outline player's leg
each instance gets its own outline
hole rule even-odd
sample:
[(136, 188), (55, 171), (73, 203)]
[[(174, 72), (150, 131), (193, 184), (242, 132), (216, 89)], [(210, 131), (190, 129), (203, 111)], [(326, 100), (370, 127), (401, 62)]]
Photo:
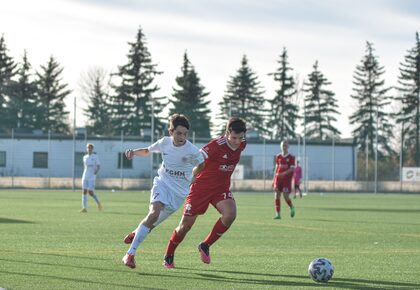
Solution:
[(93, 179), (91, 180), (89, 180), (88, 183), (89, 194), (95, 201), (99, 210), (103, 209), (100, 201), (98, 197), (95, 192), (95, 180)]
[(161, 212), (163, 211), (164, 205), (163, 203), (157, 201), (149, 205), (149, 212), (147, 216), (141, 221), (134, 233), (127, 235), (124, 241), (128, 240), (129, 236), (133, 238), (129, 249), (126, 254), (123, 258), (123, 263), (127, 266), (131, 268), (135, 268), (135, 262), (134, 257), (139, 246), (144, 240), (147, 236), (153, 227), (153, 225), (158, 219)]
[[(167, 268), (174, 268), (174, 254), (177, 247), (183, 240), (186, 235), (192, 227), (198, 215), (190, 216), (183, 215), (179, 225), (178, 226), (173, 232), (167, 246), (164, 259), (164, 266)], [(185, 213), (185, 209), (184, 207), (184, 211)]]
[(281, 219), (281, 213), (280, 215), (281, 207), (281, 192), (276, 186), (274, 189), (274, 195), (275, 213), (276, 213), (274, 219)]
[(87, 212), (87, 194), (88, 188), (87, 190), (88, 185), (87, 180), (84, 180), (83, 178), (82, 183), (83, 192), (82, 195), (82, 210), (81, 208), (80, 212), (85, 213)]
[(237, 212), (236, 207), (236, 203), (234, 199), (233, 200), (231, 194), (229, 191), (230, 197), (223, 200), (218, 201), (215, 206), (217, 210), (221, 213), (221, 216), (214, 225), (211, 231), (198, 247), (201, 256), (201, 260), (208, 265), (211, 261), (209, 250), (210, 246), (214, 244), (229, 228), (232, 224), (236, 218), (236, 214)]
[(300, 199), (301, 197), (302, 199), (302, 193), (300, 187), (300, 183), (297, 183), (296, 188), (298, 191)]
[(290, 213), (292, 218), (295, 216), (295, 209), (291, 199), (290, 200), (291, 185), (291, 181), (290, 183), (286, 183), (284, 187), (283, 188), (283, 195), (285, 200), (289, 207), (291, 211)]

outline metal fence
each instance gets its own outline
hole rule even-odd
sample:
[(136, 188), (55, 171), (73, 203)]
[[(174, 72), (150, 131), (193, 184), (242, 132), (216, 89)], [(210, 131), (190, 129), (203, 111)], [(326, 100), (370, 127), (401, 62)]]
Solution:
[[(101, 164), (101, 169), (98, 175), (98, 179), (119, 179), (122, 185), (125, 179), (146, 179), (151, 181), (161, 163), (161, 155), (154, 154), (150, 157), (137, 157), (132, 160), (127, 160), (123, 154), (126, 149), (146, 147), (153, 141), (150, 136), (125, 136), (122, 131), (120, 136), (106, 137), (89, 136), (85, 134), (65, 135), (48, 133), (44, 134), (16, 134), (12, 131), (10, 135), (0, 135), (0, 177), (10, 177), (12, 182), (10, 187), (14, 186), (13, 179), (19, 177), (37, 177), (47, 179), (50, 185), (50, 178), (65, 178), (72, 179), (72, 187), (79, 186), (76, 181), (82, 176), (83, 168), (82, 158), (85, 153), (86, 144), (92, 142), (95, 146), (94, 151), (98, 154)], [(391, 173), (386, 166), (386, 171), (376, 165), (378, 180), (372, 180), (375, 163), (371, 160), (365, 165), (361, 161), (355, 145), (350, 141), (337, 140), (321, 141), (310, 141), (299, 138), (289, 141), (289, 151), (300, 161), (303, 173), (303, 182), (304, 188), (308, 188), (308, 181), (325, 181), (333, 184), (337, 181), (360, 181), (375, 182), (389, 180), (399, 181), (401, 168), (392, 167)], [(247, 148), (243, 153), (239, 164), (243, 167), (243, 179), (262, 180), (270, 185), (273, 176), (275, 165), (275, 156), (280, 152), (279, 141), (271, 141), (249, 138)], [(194, 132), (189, 139), (199, 147), (210, 141), (196, 138)], [(367, 169), (368, 175), (363, 172)]]

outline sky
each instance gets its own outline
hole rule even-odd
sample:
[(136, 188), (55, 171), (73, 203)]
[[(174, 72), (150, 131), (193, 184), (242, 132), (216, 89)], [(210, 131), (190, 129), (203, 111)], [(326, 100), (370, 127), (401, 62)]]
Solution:
[(384, 77), (386, 86), (397, 86), (400, 64), (409, 49), (415, 46), (415, 34), (420, 28), (420, 1), (414, 0), (251, 0), (85, 0), (14, 0), (2, 2), (0, 13), (0, 32), (4, 37), (10, 55), (20, 62), (25, 49), (34, 70), (46, 64), (50, 56), (54, 56), (63, 68), (63, 80), (73, 92), (66, 100), (67, 108), (73, 121), (73, 99), (77, 98), (76, 125), (83, 128), (86, 118), (82, 112), (85, 103), (80, 98), (80, 82), (89, 70), (99, 67), (108, 72), (117, 72), (117, 67), (127, 62), (128, 42), (134, 41), (139, 27), (143, 29), (152, 60), (163, 73), (154, 82), (161, 88), (157, 96), (171, 96), (175, 83), (175, 78), (180, 75), (184, 52), (187, 51), (190, 60), (211, 100), (212, 120), (217, 124), (216, 114), (219, 110), (218, 102), (222, 100), (229, 78), (235, 75), (240, 66), (243, 55), (247, 56), (249, 64), (264, 88), (266, 98), (272, 99), (277, 85), (269, 74), (276, 70), (279, 57), (284, 47), (288, 50), (289, 64), (295, 74), (302, 82), (312, 70), (316, 60), (319, 64), (319, 69), (332, 84), (328, 88), (336, 94), (340, 111), (336, 125), (344, 138), (351, 136), (352, 127), (347, 119), (356, 109), (356, 104), (351, 97), (354, 71), (365, 53), (366, 41), (371, 42), (382, 66), (386, 67)]

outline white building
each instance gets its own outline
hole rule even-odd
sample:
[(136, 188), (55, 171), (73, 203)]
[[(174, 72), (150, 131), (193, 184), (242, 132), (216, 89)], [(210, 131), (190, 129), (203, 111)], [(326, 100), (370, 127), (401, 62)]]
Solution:
[[(150, 140), (128, 137), (123, 140), (119, 138), (104, 138), (79, 136), (75, 139), (71, 136), (56, 135), (48, 137), (47, 135), (20, 134), (13, 137), (9, 135), (0, 136), (0, 176), (55, 177), (81, 177), (83, 169), (82, 157), (85, 153), (86, 143), (94, 143), (94, 151), (99, 157), (102, 166), (98, 178), (149, 178), (151, 173), (155, 174), (160, 162), (160, 156), (155, 155), (153, 167), (150, 157), (137, 157), (130, 161), (125, 158), (121, 159), (121, 153), (128, 149), (146, 147), (150, 144)], [(333, 148), (331, 141), (307, 142), (305, 150), (301, 143), (291, 140), (289, 144), (289, 151), (300, 161), (304, 172), (310, 180), (354, 180), (357, 174), (356, 169), (356, 146), (350, 141), (336, 141)], [(249, 139), (247, 149), (243, 152), (240, 163), (244, 166), (244, 179), (271, 179), (273, 175), (275, 155), (280, 151), (279, 143), (270, 141), (264, 143), (260, 140)], [(198, 147), (204, 145), (206, 141), (195, 142)]]

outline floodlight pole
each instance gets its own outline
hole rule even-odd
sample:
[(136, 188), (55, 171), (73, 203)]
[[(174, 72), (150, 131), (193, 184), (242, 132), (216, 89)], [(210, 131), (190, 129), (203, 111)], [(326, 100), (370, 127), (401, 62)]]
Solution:
[[(154, 134), (155, 126), (154, 121), (155, 123), (154, 116), (154, 99), (152, 95), (151, 98), (152, 102), (151, 115), (151, 144), (155, 143), (154, 142)], [(150, 163), (151, 161), (150, 168), (150, 183), (152, 187), (153, 185), (153, 165), (154, 161), (153, 154), (154, 153), (150, 154)]]
[(335, 135), (333, 131), (332, 140), (332, 175), (333, 189), (333, 193), (335, 190)]
[(73, 125), (73, 144), (72, 161), (73, 159), (72, 166), (72, 172), (73, 176), (72, 181), (72, 190), (75, 191), (75, 161), (76, 143), (76, 97), (74, 97), (74, 106)]
[(400, 165), (399, 163), (400, 171), (400, 192), (402, 192), (403, 182), (403, 171), (402, 173), (403, 165), (403, 154), (404, 136), (404, 120), (402, 123), (401, 135), (400, 152)]
[(376, 123), (375, 142), (375, 176), (374, 187), (374, 191), (375, 195), (377, 193), (378, 181), (377, 171), (378, 171), (377, 165), (378, 159), (378, 132), (379, 128), (378, 107), (378, 103), (376, 106)]

